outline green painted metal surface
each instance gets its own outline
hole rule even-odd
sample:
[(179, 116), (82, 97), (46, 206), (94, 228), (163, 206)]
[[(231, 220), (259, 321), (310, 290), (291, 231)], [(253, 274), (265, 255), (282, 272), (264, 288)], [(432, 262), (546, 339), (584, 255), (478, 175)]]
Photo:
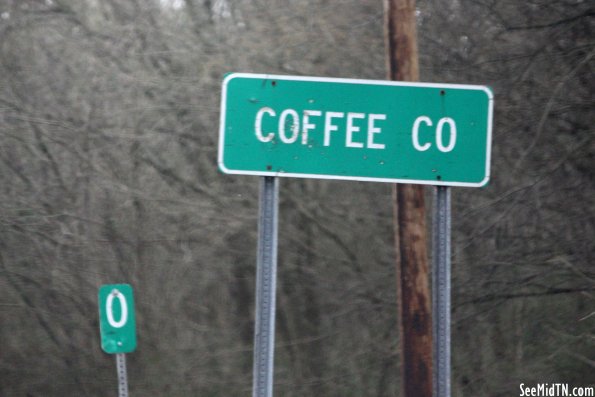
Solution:
[(489, 179), (493, 98), (490, 90), (483, 86), (417, 83), (248, 74), (237, 73), (226, 76), (222, 89), (218, 166), (224, 173), (237, 174), (413, 183), (453, 186), (484, 186)]
[(102, 349), (108, 354), (127, 353), (135, 351), (137, 343), (133, 291), (131, 286), (127, 284), (111, 284), (101, 286), (98, 295), (101, 343)]

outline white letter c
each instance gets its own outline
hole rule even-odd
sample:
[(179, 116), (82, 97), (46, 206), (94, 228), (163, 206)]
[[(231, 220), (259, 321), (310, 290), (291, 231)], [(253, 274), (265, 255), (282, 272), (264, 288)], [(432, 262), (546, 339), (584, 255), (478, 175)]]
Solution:
[(424, 145), (420, 145), (419, 140), (419, 125), (423, 122), (428, 126), (432, 126), (432, 122), (429, 117), (425, 116), (419, 116), (415, 121), (413, 125), (412, 132), (412, 142), (415, 149), (419, 151), (424, 151), (428, 150), (432, 145), (427, 141)]
[(255, 133), (258, 140), (262, 142), (269, 142), (275, 137), (273, 132), (268, 133), (266, 137), (263, 135), (262, 128), (262, 118), (264, 113), (266, 113), (273, 117), (277, 115), (274, 110), (268, 107), (264, 107), (259, 110), (256, 115), (255, 122)]

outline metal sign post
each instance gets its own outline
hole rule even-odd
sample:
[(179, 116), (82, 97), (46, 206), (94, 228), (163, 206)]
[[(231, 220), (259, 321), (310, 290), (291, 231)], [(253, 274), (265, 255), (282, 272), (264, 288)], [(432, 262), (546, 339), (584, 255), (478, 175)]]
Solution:
[(128, 384), (126, 366), (126, 361), (125, 354), (119, 352), (116, 356), (116, 361), (118, 381), (118, 397), (128, 397)]
[(258, 225), (258, 241), (256, 287), (255, 338), (253, 372), (253, 397), (271, 397), (273, 386), (274, 343), (275, 329), (276, 286), (277, 260), (277, 235), (278, 213), (278, 178), (268, 176), (261, 178), (260, 193), (260, 203)]
[(439, 186), (434, 188), (433, 207), (432, 256), (432, 298), (433, 324), (433, 397), (450, 397), (450, 367), (451, 345), (450, 340), (451, 308), (451, 196), (449, 187)]

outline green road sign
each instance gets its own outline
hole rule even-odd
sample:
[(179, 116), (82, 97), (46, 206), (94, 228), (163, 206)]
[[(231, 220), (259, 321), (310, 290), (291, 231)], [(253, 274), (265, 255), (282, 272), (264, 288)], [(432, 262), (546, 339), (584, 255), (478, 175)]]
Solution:
[(223, 82), (221, 106), (218, 165), (223, 172), (233, 174), (298, 177), (411, 183), (453, 186), (484, 186), (489, 180), (493, 99), (491, 91), (483, 86), (440, 84), (247, 74), (235, 73), (227, 76)]
[(118, 353), (128, 353), (134, 351), (137, 343), (136, 338), (136, 329), (133, 294), (132, 287), (127, 284), (112, 284), (101, 286), (98, 293), (100, 323), (101, 345), (104, 351), (111, 354)]

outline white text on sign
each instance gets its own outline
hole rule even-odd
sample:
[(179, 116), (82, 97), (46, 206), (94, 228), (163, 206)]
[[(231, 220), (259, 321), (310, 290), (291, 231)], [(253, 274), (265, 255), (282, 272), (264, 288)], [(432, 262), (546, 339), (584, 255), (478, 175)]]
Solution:
[[(126, 323), (128, 318), (128, 307), (126, 299), (122, 293), (115, 288), (108, 296), (106, 302), (106, 313), (108, 322), (111, 326), (115, 328), (119, 328), (123, 327)], [(114, 318), (113, 305), (114, 298), (118, 299), (120, 303), (121, 311), (120, 319), (116, 322)]]
[[(387, 120), (386, 114), (347, 112), (336, 112), (332, 111), (324, 112), (317, 110), (306, 110), (302, 112), (302, 118), (295, 109), (285, 109), (278, 116), (277, 131), (263, 132), (262, 127), (264, 117), (277, 118), (277, 112), (269, 107), (263, 107), (256, 114), (254, 126), (256, 138), (263, 143), (270, 142), (277, 136), (282, 143), (292, 144), (300, 139), (301, 144), (307, 145), (310, 132), (318, 127), (319, 123), (323, 123), (323, 146), (330, 146), (335, 132), (343, 133), (345, 139), (340, 141), (345, 147), (356, 148), (385, 149), (385, 143), (379, 143), (377, 135), (383, 133), (377, 122)], [(457, 137), (457, 130), (455, 121), (450, 117), (442, 117), (438, 122), (434, 131), (434, 141), (438, 150), (444, 153), (450, 152), (455, 148)], [(423, 142), (420, 138), (420, 129), (424, 124), (427, 128), (433, 126), (432, 120), (427, 116), (419, 116), (414, 122), (411, 131), (413, 147), (418, 151), (425, 151), (431, 148), (433, 144), (429, 141), (426, 133)], [(445, 141), (445, 125), (448, 125), (449, 136)], [(366, 126), (364, 137), (359, 135)]]
[[(324, 146), (329, 146), (338, 138), (333, 138), (334, 134), (343, 132), (345, 138), (340, 141), (347, 147), (356, 148), (385, 149), (385, 144), (378, 141), (382, 130), (377, 123), (386, 120), (386, 115), (382, 114), (347, 112), (324, 112), (317, 110), (304, 110), (301, 117), (295, 109), (286, 109), (281, 112), (278, 117), (277, 131), (263, 132), (262, 127), (264, 117), (277, 118), (277, 112), (269, 107), (262, 107), (256, 114), (254, 126), (255, 135), (258, 140), (265, 143), (271, 141), (277, 136), (282, 143), (291, 144), (297, 141), (301, 137), (301, 144), (307, 145), (310, 131), (314, 130), (319, 124), (323, 123), (324, 139)], [(362, 138), (362, 133), (365, 128), (365, 133)], [(289, 121), (289, 129), (287, 127)]]
[[(452, 151), (456, 145), (457, 131), (455, 121), (448, 117), (444, 117), (439, 120), (435, 130), (435, 140), (437, 148), (442, 152), (446, 153)], [(431, 128), (433, 124), (431, 119), (426, 116), (419, 116), (414, 122), (412, 130), (412, 142), (415, 149), (419, 151), (426, 151), (432, 146), (430, 142), (425, 141), (424, 145), (420, 143), (419, 132), (421, 123), (428, 125), (427, 126)], [(444, 146), (443, 130), (446, 123), (450, 128), (450, 135), (448, 145)]]

